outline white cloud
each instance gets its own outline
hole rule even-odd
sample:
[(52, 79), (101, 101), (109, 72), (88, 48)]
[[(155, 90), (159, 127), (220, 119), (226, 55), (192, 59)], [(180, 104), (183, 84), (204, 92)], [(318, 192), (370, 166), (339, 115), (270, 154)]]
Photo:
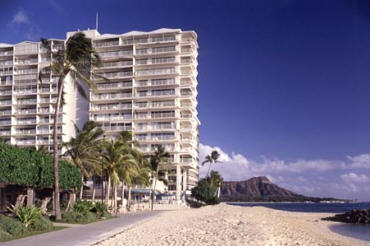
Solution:
[(344, 174), (340, 176), (342, 180), (348, 183), (366, 183), (370, 181), (370, 178), (368, 177), (364, 174), (357, 174), (352, 172), (350, 173)]
[[(211, 153), (214, 149), (220, 153), (220, 159), (221, 163), (212, 164), (212, 170), (219, 171), (225, 180), (230, 181), (245, 180), (252, 177), (259, 176), (266, 176), (275, 183), (283, 187), (304, 195), (329, 197), (346, 198), (351, 199), (358, 198), (361, 200), (370, 200), (370, 195), (368, 191), (367, 185), (359, 185), (370, 181), (370, 154), (366, 154), (354, 156), (349, 156), (343, 161), (320, 159), (307, 160), (301, 159), (293, 161), (285, 161), (278, 158), (268, 158), (264, 157), (258, 161), (250, 159), (242, 154), (233, 152), (228, 153), (218, 146), (211, 146), (204, 144), (200, 144), (199, 150), (201, 163), (206, 155)], [(204, 177), (208, 170), (210, 164), (206, 164), (200, 167), (200, 177)], [(351, 172), (343, 173), (346, 170), (351, 170)]]
[(26, 11), (20, 10), (13, 16), (12, 22), (10, 23), (15, 24), (29, 24), (30, 22), (28, 17), (25, 12)]

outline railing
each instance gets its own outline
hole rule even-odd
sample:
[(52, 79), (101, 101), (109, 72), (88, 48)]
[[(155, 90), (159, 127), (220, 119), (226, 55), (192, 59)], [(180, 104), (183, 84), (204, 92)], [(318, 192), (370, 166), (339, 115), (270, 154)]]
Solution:
[(152, 134), (151, 139), (151, 140), (156, 141), (167, 140), (171, 140), (175, 139), (175, 136), (174, 135), (170, 136), (172, 135), (155, 135), (153, 136)]
[(8, 110), (4, 111), (0, 111), (0, 116), (9, 115), (11, 114), (11, 110)]
[(145, 113), (146, 114), (135, 114), (135, 119), (148, 119), (150, 116), (149, 115)]
[[(99, 75), (107, 78), (117, 78), (128, 77), (133, 76), (133, 73), (131, 72), (113, 72), (111, 73), (99, 73)], [(97, 76), (93, 76), (95, 80), (96, 79), (101, 79), (101, 78)]]
[(0, 90), (0, 95), (11, 95), (12, 93), (12, 91), (10, 90), (2, 90), (1, 92)]
[(117, 99), (128, 98), (132, 97), (132, 94), (130, 93), (118, 93), (116, 94), (106, 94), (96, 95), (92, 95), (92, 99), (95, 100), (102, 100), (109, 99), (107, 100), (113, 99)]
[(181, 91), (181, 96), (191, 96), (192, 94), (192, 92), (190, 91)]
[(8, 70), (6, 71), (0, 71), (0, 76), (4, 76), (11, 75), (13, 74), (13, 70)]
[(105, 131), (131, 131), (132, 129), (132, 127), (130, 126), (102, 126), (101, 129), (103, 129)]
[(154, 79), (150, 82), (152, 82), (152, 85), (156, 86), (161, 85), (171, 85), (176, 84), (176, 80), (174, 79)]
[(34, 110), (18, 110), (17, 109), (16, 114), (35, 114), (36, 112), (35, 108)]
[(34, 140), (28, 140), (26, 141), (17, 141), (17, 143), (15, 144), (20, 145), (32, 145), (36, 143), (36, 141)]
[(16, 80), (15, 79), (14, 84), (20, 85), (31, 84), (36, 84), (37, 82), (37, 81), (35, 78), (34, 80), (32, 79), (30, 80)]
[(121, 116), (95, 116), (94, 119), (96, 121), (112, 121), (127, 120), (131, 120), (132, 118), (132, 116), (130, 115), (125, 115)]
[(158, 75), (168, 74), (172, 74), (176, 73), (176, 72), (175, 68), (164, 68), (162, 69), (156, 69), (144, 70), (140, 70), (135, 73), (139, 76)]
[(102, 66), (100, 67), (97, 68), (108, 68), (113, 67), (128, 66), (133, 65), (133, 62), (131, 61), (125, 61), (123, 62), (116, 62), (102, 63)]
[(180, 162), (183, 163), (189, 163), (193, 162), (193, 159), (191, 158), (180, 158)]
[(131, 109), (132, 107), (132, 105), (130, 104), (118, 104), (114, 105), (94, 105), (92, 106), (92, 110), (108, 110), (125, 109)]
[(29, 90), (14, 90), (14, 94), (23, 94), (21, 95), (28, 94), (36, 94), (37, 92), (37, 90), (35, 89), (31, 90), (33, 89)]
[(132, 82), (128, 82), (124, 83), (117, 83), (101, 84), (97, 84), (97, 89), (108, 89), (117, 88), (130, 87), (132, 86)]
[(161, 114), (156, 113), (152, 113), (151, 117), (154, 119), (158, 118), (162, 118), (175, 117), (175, 113), (159, 113)]
[(154, 107), (171, 107), (175, 106), (175, 102), (163, 102), (159, 103), (153, 102), (151, 106)]
[[(11, 134), (11, 131), (0, 131), (0, 136), (9, 135)], [(0, 122), (0, 124), (1, 124), (1, 123)]]
[(14, 65), (13, 64), (13, 62), (11, 61), (3, 61), (5, 62), (0, 62), (0, 66), (4, 66), (5, 67)]
[(28, 59), (26, 60), (15, 60), (15, 64), (18, 65), (25, 65), (38, 63), (38, 59)]
[(10, 105), (13, 103), (9, 100), (5, 100), (7, 101), (3, 100), (1, 102), (0, 100), (0, 105)]
[(3, 81), (0, 81), (0, 86), (5, 86), (12, 85), (12, 80), (7, 80)]
[(34, 104), (38, 101), (36, 100), (17, 100), (17, 104), (19, 105), (30, 104)]
[(13, 55), (13, 51), (2, 51), (1, 53), (0, 51), (0, 56), (9, 56)]
[(18, 130), (14, 133), (17, 134), (36, 134), (36, 130)]
[(16, 123), (20, 125), (25, 124), (36, 124), (36, 120), (17, 120)]
[(100, 52), (99, 55), (101, 58), (105, 58), (121, 56), (129, 56), (133, 54), (133, 51), (131, 50), (127, 50), (129, 51), (123, 51), (107, 52)]
[(96, 42), (95, 41), (94, 46), (98, 48), (102, 47), (106, 47), (117, 46), (119, 45), (119, 41), (111, 41), (107, 42)]
[(11, 121), (9, 120), (1, 120), (0, 123), (0, 125), (10, 125), (11, 123)]

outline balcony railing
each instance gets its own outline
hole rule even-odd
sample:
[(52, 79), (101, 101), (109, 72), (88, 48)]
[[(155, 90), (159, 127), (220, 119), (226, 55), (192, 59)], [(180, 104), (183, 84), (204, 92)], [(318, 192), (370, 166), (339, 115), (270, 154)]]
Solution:
[(95, 100), (105, 100), (120, 99), (131, 98), (132, 96), (132, 94), (130, 93), (119, 93), (115, 94), (104, 94), (96, 95), (92, 95), (92, 99)]
[(166, 74), (174, 74), (176, 73), (176, 69), (174, 68), (164, 68), (162, 69), (156, 69), (144, 70), (140, 70), (136, 72), (136, 75), (141, 76), (161, 75)]
[(15, 133), (15, 134), (20, 135), (35, 134), (36, 134), (36, 130), (17, 130)]
[(0, 116), (9, 115), (11, 115), (11, 110), (8, 110), (4, 111), (0, 111)]
[(0, 54), (0, 56), (9, 56), (13, 55), (13, 51), (1, 51)]
[(17, 100), (17, 104), (19, 105), (32, 104), (36, 104), (37, 100)]
[(15, 60), (15, 65), (23, 65), (36, 64), (38, 63), (38, 59), (27, 59), (25, 60)]
[(37, 92), (37, 90), (35, 89), (27, 89), (25, 90), (14, 90), (14, 94), (21, 95), (32, 94), (36, 94)]
[(122, 62), (111, 62), (107, 63), (106, 61), (104, 64), (103, 62), (101, 67), (97, 67), (100, 68), (111, 68), (125, 66), (129, 66), (133, 65), (133, 62), (131, 61), (124, 61)]
[(35, 114), (36, 113), (36, 109), (31, 109), (29, 110), (18, 110), (17, 109), (16, 114)]
[(94, 105), (92, 106), (92, 110), (109, 110), (126, 109), (131, 109), (132, 107), (132, 105), (130, 104), (117, 104), (113, 105)]
[(130, 56), (134, 53), (133, 52), (132, 50), (127, 50), (129, 51), (122, 51), (106, 52), (101, 52), (100, 51), (99, 56), (104, 59), (105, 58), (115, 57), (124, 56)]
[(4, 71), (0, 71), (0, 76), (4, 76), (11, 75), (13, 74), (13, 70), (6, 70)]
[(12, 104), (11, 100), (2, 100), (1, 102), (0, 100), (0, 105), (11, 105)]
[(34, 140), (25, 140), (21, 141), (17, 141), (17, 143), (15, 144), (20, 145), (33, 145), (37, 142)]
[(130, 126), (102, 126), (101, 129), (103, 129), (105, 131), (131, 131), (132, 129), (132, 127)]
[(132, 116), (130, 115), (125, 115), (123, 116), (95, 116), (94, 119), (96, 121), (114, 121), (131, 120), (132, 118)]
[(132, 87), (132, 82), (126, 82), (124, 83), (117, 83), (101, 84), (97, 84), (97, 89), (112, 89), (117, 88)]
[[(10, 135), (11, 133), (11, 131), (0, 131), (0, 136)], [(1, 124), (1, 123), (0, 122), (0, 124)]]
[[(129, 77), (133, 76), (133, 73), (131, 72), (114, 72), (110, 73), (99, 73), (100, 76), (110, 79), (115, 78), (122, 78)], [(98, 76), (93, 76), (94, 79), (101, 80), (102, 78)]]
[(9, 120), (1, 120), (0, 123), (0, 125), (10, 125), (11, 123), (11, 121)]
[(15, 122), (19, 125), (32, 124), (36, 124), (36, 120), (35, 119), (33, 120), (18, 120)]
[(95, 41), (94, 46), (98, 48), (104, 47), (108, 47), (117, 46), (119, 45), (119, 41), (118, 40), (116, 41), (100, 42), (96, 42)]

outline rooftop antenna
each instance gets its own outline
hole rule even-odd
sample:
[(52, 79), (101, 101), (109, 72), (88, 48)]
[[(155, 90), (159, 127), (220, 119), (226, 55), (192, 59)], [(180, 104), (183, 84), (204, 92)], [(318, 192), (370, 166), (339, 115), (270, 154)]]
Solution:
[(96, 29), (98, 32), (98, 11), (96, 14)]

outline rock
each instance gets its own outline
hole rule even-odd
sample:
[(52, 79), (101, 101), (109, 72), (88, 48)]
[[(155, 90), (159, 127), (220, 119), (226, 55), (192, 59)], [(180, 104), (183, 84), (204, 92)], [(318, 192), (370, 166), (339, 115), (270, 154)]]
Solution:
[(335, 215), (332, 217), (323, 218), (323, 220), (335, 221), (340, 222), (348, 223), (361, 224), (370, 224), (370, 211), (366, 209), (362, 210), (360, 210), (354, 209), (353, 211), (347, 212), (343, 214), (339, 214)]

